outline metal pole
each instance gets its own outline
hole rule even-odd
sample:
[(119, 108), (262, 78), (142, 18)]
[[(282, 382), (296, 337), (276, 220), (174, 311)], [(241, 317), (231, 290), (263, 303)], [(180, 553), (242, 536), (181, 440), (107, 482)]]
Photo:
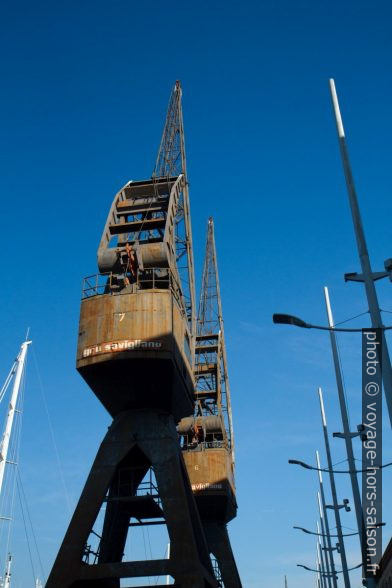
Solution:
[[(323, 556), (324, 558), (323, 554), (320, 536), (318, 538), (318, 552), (319, 560), (320, 576), (321, 580), (322, 588), (328, 588), (327, 585), (326, 573), (324, 565)], [(316, 523), (317, 533), (320, 534), (320, 529), (318, 521)]]
[(317, 541), (317, 566), (316, 566), (318, 570), (318, 582), (321, 588), (326, 588), (325, 583), (325, 579), (323, 575), (320, 550), (320, 538), (318, 538)]
[[(170, 541), (167, 546), (167, 559), (171, 560), (170, 559), (170, 555), (171, 547)], [(170, 577), (168, 574), (166, 577), (166, 585), (170, 585)]]
[(0, 447), (0, 496), (2, 489), (9, 445), (13, 422), (16, 410), (16, 407), (24, 365), (26, 355), (28, 346), (32, 341), (25, 341), (22, 345), (16, 361), (17, 365), (14, 383), (8, 410), (5, 429), (3, 435)]
[[(319, 497), (319, 502), (320, 516), (324, 515), (323, 516), (325, 523), (325, 531), (327, 543), (330, 562), (331, 568), (332, 577), (334, 588), (337, 588), (336, 572), (331, 541), (329, 525), (326, 507), (325, 497), (322, 476), (321, 471), (318, 470), (320, 488)], [(320, 470), (320, 464), (319, 455), (318, 451), (316, 451), (317, 466)]]
[[(372, 325), (375, 328), (382, 328), (383, 326), (377, 295), (364, 232), (353, 178), (348, 153), (343, 125), (334, 80), (330, 78), (330, 89), (334, 110), (341, 154), (349, 199), (358, 250), (368, 304)], [(382, 376), (384, 387), (384, 392), (389, 414), (390, 421), (392, 427), (392, 369), (385, 335), (385, 331), (382, 331), (382, 344), (383, 348), (382, 361)]]
[(329, 474), (332, 498), (339, 544), (342, 566), (344, 582), (346, 588), (350, 588), (350, 582), (343, 536), (340, 517), (340, 512), (338, 502), (331, 455), (327, 426), (325, 411), (324, 408), (322, 389), (319, 386), (318, 390), (324, 437)]
[(317, 493), (319, 510), (322, 536), (322, 541), (323, 545), (322, 546), (321, 551), (324, 557), (325, 576), (327, 581), (328, 588), (332, 588), (332, 576), (330, 564), (330, 558), (327, 556), (332, 552), (328, 551), (327, 535), (324, 523), (324, 519), (323, 510), (321, 503), (320, 492)]
[[(348, 411), (345, 397), (342, 374), (341, 371), (335, 331), (331, 330), (330, 336), (335, 372), (340, 407), (343, 429), (343, 435), (345, 442), (353, 496), (355, 512), (358, 530), (363, 566), (366, 561), (366, 553), (363, 552), (363, 547), (361, 537), (362, 530), (364, 527), (364, 522), (360, 492), (356, 471), (352, 440), (349, 424)], [(333, 329), (334, 325), (330, 302), (328, 288), (324, 287), (325, 300), (329, 326)], [(372, 579), (369, 579), (367, 585), (372, 587)]]

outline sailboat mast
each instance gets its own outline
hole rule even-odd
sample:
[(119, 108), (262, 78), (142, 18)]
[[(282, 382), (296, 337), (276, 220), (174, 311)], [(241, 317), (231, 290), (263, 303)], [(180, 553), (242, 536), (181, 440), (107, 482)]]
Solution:
[(3, 588), (10, 588), (11, 584), (11, 571), (12, 557), (10, 553), (8, 556), (8, 557), (5, 575), (4, 582), (3, 586), (5, 587)]
[(16, 371), (11, 398), (9, 404), (6, 424), (2, 439), (0, 446), (0, 495), (1, 495), (4, 478), (5, 468), (7, 461), (7, 457), (11, 434), (20, 388), (21, 380), (23, 373), (26, 355), (28, 347), (31, 343), (31, 341), (25, 341), (21, 346), (21, 348), (15, 363), (16, 365)]

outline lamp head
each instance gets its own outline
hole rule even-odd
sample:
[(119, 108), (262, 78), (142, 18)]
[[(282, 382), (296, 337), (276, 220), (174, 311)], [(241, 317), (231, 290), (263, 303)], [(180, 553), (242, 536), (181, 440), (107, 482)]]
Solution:
[(276, 324), (285, 324), (297, 326), (303, 328), (310, 328), (308, 324), (306, 322), (299, 318), (291, 315), (285, 314), (281, 314), (277, 313), (279, 314), (273, 314), (273, 322)]
[(299, 465), (307, 469), (313, 469), (313, 467), (309, 465), (302, 461), (298, 460), (289, 459), (288, 462), (290, 464)]

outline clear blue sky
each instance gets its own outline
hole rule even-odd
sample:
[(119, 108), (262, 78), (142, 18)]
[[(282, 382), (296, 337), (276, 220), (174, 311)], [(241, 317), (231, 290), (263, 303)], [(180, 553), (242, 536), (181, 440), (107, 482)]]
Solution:
[[(316, 387), (324, 387), (331, 431), (340, 430), (330, 352), (325, 334), (272, 326), (271, 316), (274, 311), (287, 311), (325, 324), (322, 287), (329, 286), (337, 322), (364, 311), (367, 305), (361, 285), (343, 283), (342, 274), (359, 269), (328, 90), (328, 77), (335, 77), (374, 269), (382, 269), (384, 259), (390, 257), (392, 96), (390, 1), (271, 2), (237, 1), (186, 2), (75, 0), (50, 2), (13, 1), (1, 3), (0, 184), (3, 219), (1, 233), (2, 284), (0, 322), (0, 379), (4, 378), (29, 325), (70, 503), (74, 506), (109, 418), (74, 369), (81, 278), (96, 271), (96, 250), (113, 195), (128, 180), (150, 177), (159, 141), (171, 87), (177, 78), (182, 84), (195, 255), (198, 278), (201, 271), (207, 216), (214, 215), (220, 270), (237, 443), (238, 517), (229, 528), (245, 588), (281, 588), (287, 573), (290, 588), (314, 586), (314, 577), (296, 568), (295, 563), (314, 564), (315, 541), (292, 530), (292, 524), (315, 528), (317, 479), (312, 474), (286, 464), (291, 456), (314, 463), (314, 450), (322, 447)], [(70, 517), (39, 384), (31, 353), (29, 364), (21, 469), (45, 570), (49, 571)], [(360, 422), (360, 339), (349, 335), (340, 341), (353, 426)], [(20, 523), (15, 532), (14, 588), (33, 585)], [(379, 287), (382, 308), (392, 310), (389, 281)], [(351, 564), (360, 562), (356, 538), (346, 541)], [(392, 509), (384, 505), (385, 539), (391, 537)], [(386, 426), (384, 461), (391, 461), (391, 430)], [(345, 458), (340, 440), (332, 443), (335, 462)], [(339, 479), (339, 497), (350, 497), (346, 481)], [(391, 476), (386, 471), (384, 495), (390, 494)], [(354, 517), (344, 514), (344, 525), (354, 527)], [(360, 586), (357, 573), (353, 586)]]

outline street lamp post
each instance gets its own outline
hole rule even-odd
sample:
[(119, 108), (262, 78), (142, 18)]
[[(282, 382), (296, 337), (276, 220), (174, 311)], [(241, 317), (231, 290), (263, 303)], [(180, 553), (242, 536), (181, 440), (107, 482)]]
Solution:
[[(364, 522), (361, 499), (357, 475), (355, 465), (352, 438), (359, 434), (350, 432), (348, 413), (338, 352), (336, 337), (333, 327), (334, 325), (332, 311), (329, 296), (328, 288), (325, 286), (324, 291), (325, 301), (329, 327), (331, 328), (330, 333), (330, 337), (336, 380), (342, 421), (343, 431), (338, 437), (344, 437), (348, 461), (354, 503), (354, 507), (359, 535), (363, 566), (366, 562), (366, 553), (364, 553), (361, 535), (365, 523)], [(367, 586), (376, 586), (373, 580), (369, 578)]]
[[(318, 389), (321, 414), (324, 438), (326, 451), (332, 497), (335, 516), (336, 526), (338, 537), (344, 582), (346, 588), (350, 588), (350, 582), (343, 536), (340, 517), (340, 511), (337, 498), (337, 495), (332, 463), (330, 447), (328, 436), (326, 417), (324, 408), (323, 397), (321, 388)], [(320, 477), (321, 479), (321, 472), (319, 472)]]
[[(337, 588), (336, 577), (336, 573), (329, 529), (328, 517), (325, 506), (325, 501), (323, 489), (321, 483), (320, 490), (317, 494), (318, 500), (321, 529), (324, 536), (323, 539), (323, 545), (322, 550), (325, 554), (326, 568), (332, 579), (333, 585), (334, 588)], [(331, 582), (329, 585), (331, 586)]]
[[(343, 433), (337, 433), (332, 436), (337, 437), (344, 438), (346, 449), (349, 468), (347, 472), (350, 476), (353, 495), (354, 507), (356, 518), (360, 544), (362, 564), (364, 567), (366, 563), (366, 553), (364, 553), (362, 542), (362, 530), (365, 529), (365, 525), (357, 476), (357, 471), (355, 465), (352, 438), (360, 435), (360, 432), (350, 432), (347, 406), (344, 391), (343, 380), (341, 371), (336, 338), (336, 331), (355, 332), (363, 329), (343, 329), (334, 327), (332, 312), (329, 297), (328, 289), (325, 286), (324, 293), (329, 326), (327, 327), (322, 327), (310, 324), (298, 318), (291, 315), (279, 314), (274, 314), (273, 319), (274, 323), (294, 325), (304, 328), (315, 328), (329, 331), (339, 400), (343, 429)], [(365, 584), (370, 588), (376, 587), (376, 583), (374, 579), (368, 578)], [(309, 469), (314, 469), (313, 467), (294, 460), (289, 460), (293, 463), (298, 463)], [(383, 333), (391, 327), (382, 327)]]
[(322, 588), (326, 588), (326, 584), (324, 575), (323, 574), (322, 560), (321, 551), (321, 544), (319, 536), (317, 539), (317, 559), (318, 563), (317, 567), (318, 571), (318, 576), (319, 584), (321, 584)]
[[(375, 280), (388, 275), (390, 269), (390, 259), (386, 263), (387, 272), (383, 273), (378, 272), (374, 273), (371, 267), (362, 221), (349, 159), (344, 129), (337, 96), (334, 80), (330, 79), (330, 88), (334, 111), (341, 154), (348, 194), (360, 262), (362, 271), (362, 275), (355, 274), (353, 275), (347, 274), (345, 279), (356, 281), (361, 281), (364, 283), (372, 325), (375, 328), (383, 328), (381, 314), (376, 290), (374, 282)], [(383, 364), (382, 375), (385, 396), (389, 414), (390, 421), (392, 426), (392, 369), (384, 330), (382, 330), (382, 360)]]
[[(326, 549), (327, 545), (326, 543), (326, 539), (323, 526), (322, 518), (320, 516), (321, 529), (323, 538), (321, 543), (320, 539), (320, 552), (321, 556), (320, 558), (322, 570), (322, 576), (324, 579), (325, 588), (331, 588), (331, 575), (327, 552)], [(320, 528), (319, 523), (317, 520), (317, 530), (319, 534)]]

